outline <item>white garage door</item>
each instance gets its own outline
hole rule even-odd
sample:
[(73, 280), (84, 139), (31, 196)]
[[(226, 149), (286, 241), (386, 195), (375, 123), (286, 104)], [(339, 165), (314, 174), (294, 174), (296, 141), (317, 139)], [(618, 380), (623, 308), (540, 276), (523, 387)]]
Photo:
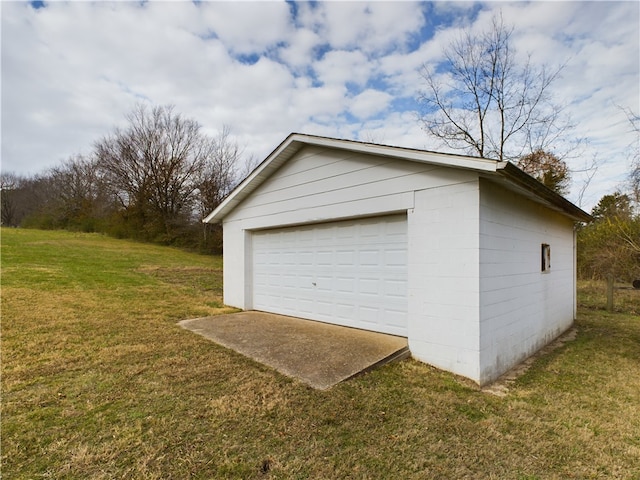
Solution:
[(407, 336), (407, 226), (406, 215), (390, 216), (254, 232), (253, 238), (253, 309), (322, 321), (352, 327), (404, 336)]

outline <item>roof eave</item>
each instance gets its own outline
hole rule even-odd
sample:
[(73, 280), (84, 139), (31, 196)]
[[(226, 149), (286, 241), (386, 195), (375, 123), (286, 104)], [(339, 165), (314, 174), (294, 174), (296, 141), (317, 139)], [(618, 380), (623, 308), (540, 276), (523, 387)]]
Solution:
[(496, 172), (516, 186), (532, 193), (538, 198), (542, 200), (549, 206), (563, 213), (578, 222), (591, 222), (594, 218), (589, 214), (537, 180), (510, 162), (500, 162), (497, 167)]
[(469, 157), (375, 144), (296, 133), (292, 133), (283, 140), (221, 203), (216, 209), (203, 220), (204, 223), (219, 223), (239, 204), (303, 147), (309, 145), (331, 148), (341, 148), (361, 153), (440, 165), (457, 168), (470, 169), (491, 177), (499, 175), (520, 191), (528, 192), (535, 200), (563, 213), (578, 222), (589, 222), (593, 220), (591, 216), (511, 163), (475, 157)]
[(226, 197), (216, 209), (203, 220), (204, 223), (218, 223), (276, 170), (305, 145), (309, 145), (330, 148), (338, 148), (347, 149), (358, 153), (397, 158), (410, 161), (429, 163), (457, 168), (463, 168), (486, 172), (495, 172), (497, 162), (494, 160), (433, 152), (415, 149), (390, 146), (296, 133), (292, 133), (247, 177)]

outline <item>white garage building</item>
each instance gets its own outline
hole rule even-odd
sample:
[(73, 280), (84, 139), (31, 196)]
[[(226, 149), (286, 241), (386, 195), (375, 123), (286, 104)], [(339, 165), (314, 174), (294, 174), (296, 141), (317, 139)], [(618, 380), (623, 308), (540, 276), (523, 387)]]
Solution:
[(204, 221), (224, 223), (224, 303), (247, 310), (260, 310), (407, 337), (412, 357), (486, 385), (568, 329), (575, 318), (576, 267), (574, 224), (591, 219), (589, 215), (509, 163), (491, 160), (291, 133)]

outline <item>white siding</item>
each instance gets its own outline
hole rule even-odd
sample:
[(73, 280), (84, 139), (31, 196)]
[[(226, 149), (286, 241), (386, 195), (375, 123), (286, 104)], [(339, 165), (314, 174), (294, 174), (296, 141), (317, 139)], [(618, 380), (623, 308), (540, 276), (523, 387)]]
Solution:
[(239, 220), (243, 227), (250, 229), (270, 228), (295, 224), (312, 223), (350, 217), (378, 215), (385, 212), (401, 212), (413, 207), (413, 191), (443, 185), (455, 184), (477, 175), (465, 173), (460, 170), (382, 157), (373, 157), (344, 151), (307, 147), (300, 152), (260, 186), (255, 192), (225, 218), (225, 226)]
[(463, 183), (425, 190), (416, 191), (415, 208), (409, 215), (409, 329), (408, 342), (413, 357), (443, 369), (478, 380), (479, 334), (478, 225), (479, 186), (477, 178)]
[(250, 252), (250, 245), (246, 238), (250, 236), (244, 230), (236, 228), (227, 228), (226, 222), (223, 226), (223, 246), (224, 250), (223, 259), (223, 296), (225, 304), (242, 309), (252, 309), (251, 303), (250, 288), (249, 289), (249, 295), (246, 296), (245, 279), (252, 277), (252, 268), (250, 262), (245, 262), (246, 258), (246, 252)]
[(298, 225), (336, 220), (406, 212), (414, 206), (414, 190), (457, 184), (477, 178), (477, 174), (460, 170), (380, 157), (367, 156), (338, 150), (307, 147), (301, 151), (268, 179), (249, 197), (225, 217), (223, 225), (224, 260), (224, 300), (226, 304), (244, 309), (252, 309), (252, 276), (249, 271), (252, 260), (250, 244), (251, 232), (262, 229)]
[[(532, 354), (570, 327), (574, 318), (574, 276), (573, 223), (561, 215), (487, 182), (482, 182), (480, 220), (480, 360), (481, 368), (479, 383), (489, 382)], [(551, 269), (547, 272), (541, 272), (541, 247), (543, 243), (551, 245)]]

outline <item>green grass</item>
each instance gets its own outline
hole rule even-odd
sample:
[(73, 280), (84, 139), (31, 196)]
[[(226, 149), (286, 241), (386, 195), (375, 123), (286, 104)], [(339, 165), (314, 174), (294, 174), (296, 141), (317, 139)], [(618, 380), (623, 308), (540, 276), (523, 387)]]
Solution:
[(582, 284), (577, 338), (540, 359), (501, 398), (484, 393), (465, 380), (412, 360), (389, 365), (324, 391), (317, 391), (176, 326), (178, 320), (224, 312), (221, 301), (221, 258), (87, 234), (2, 229), (2, 476), (10, 479), (219, 478), (277, 479), (334, 478), (487, 478), (536, 479), (559, 478), (640, 478), (640, 292), (628, 292), (615, 313), (604, 312), (604, 286)]

